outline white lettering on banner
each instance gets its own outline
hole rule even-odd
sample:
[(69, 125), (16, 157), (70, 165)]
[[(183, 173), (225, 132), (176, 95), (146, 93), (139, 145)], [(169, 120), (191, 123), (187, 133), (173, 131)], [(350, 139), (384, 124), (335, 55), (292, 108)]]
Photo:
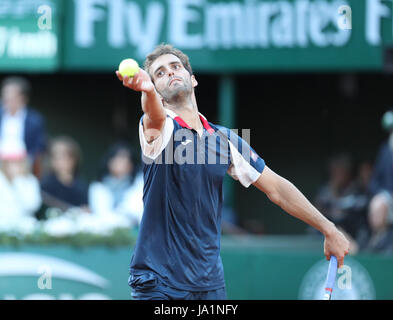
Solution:
[(205, 11), (206, 21), (206, 41), (210, 48), (214, 49), (221, 47), (225, 49), (229, 49), (234, 47), (238, 47), (240, 48), (245, 46), (248, 39), (244, 36), (246, 33), (246, 26), (243, 14), (243, 9), (240, 3), (221, 3), (217, 4), (212, 4), (208, 5)]
[(85, 48), (93, 46), (95, 43), (95, 33), (94, 31), (95, 23), (99, 21), (104, 21), (105, 17), (105, 12), (103, 8), (99, 8), (98, 5), (104, 6), (107, 1), (105, 0), (74, 0), (75, 10), (75, 26), (74, 31), (76, 44), (80, 47)]
[(75, 43), (80, 47), (85, 48), (89, 48), (95, 45), (96, 39), (95, 27), (100, 22), (104, 22), (107, 18), (108, 28), (107, 36), (109, 44), (115, 48), (121, 48), (130, 45), (137, 47), (137, 54), (142, 57), (152, 50), (159, 41), (164, 20), (164, 6), (159, 2), (151, 2), (147, 5), (145, 22), (143, 18), (142, 10), (136, 2), (129, 2), (125, 0), (74, 0), (75, 10), (75, 27), (74, 31)]
[(381, 22), (382, 18), (387, 18), (391, 16), (390, 8), (382, 3), (382, 0), (367, 0), (366, 7), (366, 38), (369, 44), (377, 46), (381, 44)]
[[(350, 30), (346, 29), (340, 28), (338, 24), (339, 22), (338, 8), (342, 7), (342, 1), (336, 1), (331, 3), (323, 2), (318, 2), (311, 6), (310, 17), (310, 27), (309, 27), (311, 39), (314, 44), (320, 47), (326, 47), (330, 45), (340, 47), (344, 45), (349, 41), (351, 34)], [(340, 31), (327, 31), (334, 28), (331, 27), (333, 26)], [(336, 11), (334, 10), (336, 7)]]
[(174, 0), (169, 2), (169, 17), (168, 21), (169, 25), (168, 31), (169, 30), (168, 36), (169, 42), (176, 46), (180, 47), (184, 49), (197, 49), (203, 47), (203, 39), (201, 34), (187, 34), (187, 28), (189, 23), (196, 23), (201, 22), (201, 18), (199, 13), (191, 6), (197, 7), (201, 7), (203, 2), (199, 0)]
[[(98, 35), (95, 29), (99, 23), (107, 23), (107, 33), (109, 45), (114, 48), (122, 48), (128, 46), (136, 47), (138, 57), (142, 58), (164, 39), (182, 49), (200, 49), (223, 50), (254, 48), (288, 48), (299, 47), (303, 48), (312, 45), (323, 48), (330, 46), (342, 47), (348, 42), (351, 35), (349, 28), (339, 28), (343, 21), (338, 8), (343, 7), (349, 7), (347, 1), (315, 0), (271, 1), (251, 0), (220, 2), (210, 2), (206, 0), (196, 0), (150, 1), (143, 4), (141, 2), (124, 0), (74, 0), (75, 10), (75, 44), (82, 48), (88, 48), (94, 46)], [(384, 8), (383, 4), (376, 5), (382, 0), (368, 0), (368, 5), (376, 9), (367, 15), (371, 19), (378, 19), (378, 9)], [(379, 28), (372, 27), (369, 32), (373, 40), (376, 36), (373, 31)], [(167, 35), (163, 34), (163, 30), (167, 30)]]
[(294, 43), (294, 36), (293, 32), (294, 28), (293, 17), (294, 13), (292, 9), (292, 5), (287, 2), (278, 2), (278, 10), (281, 14), (277, 16), (277, 18), (272, 21), (272, 44), (277, 47), (292, 47)]
[(247, 0), (248, 5), (247, 5), (245, 9), (245, 13), (247, 18), (245, 30), (245, 33), (243, 34), (243, 38), (246, 42), (247, 43), (249, 48), (254, 48), (258, 46), (258, 22), (257, 15), (253, 14), (254, 7), (255, 3), (255, 0)]
[[(321, 3), (317, 3), (311, 7), (310, 22), (310, 34), (313, 43), (320, 47), (326, 47), (332, 44), (333, 35), (323, 30), (328, 27), (329, 24), (336, 21), (331, 19), (330, 4), (323, 2), (319, 2)], [(337, 18), (337, 14), (335, 11), (335, 18)]]
[[(331, 40), (332, 44), (338, 47), (344, 46), (350, 39), (351, 35), (352, 25), (352, 10), (351, 13), (351, 21), (349, 26), (349, 20), (345, 21), (347, 23), (345, 28), (341, 28), (339, 22), (340, 24), (340, 16), (337, 17), (338, 10), (335, 14), (332, 10), (331, 14), (332, 15), (332, 19), (335, 23), (337, 27), (341, 32), (332, 33), (331, 36)], [(351, 10), (351, 8), (347, 5), (342, 5), (342, 1), (338, 1), (334, 3), (334, 7), (339, 8), (344, 8), (347, 10)]]
[[(0, 20), (4, 17), (10, 18), (23, 19), (29, 17), (37, 13), (37, 8), (44, 7), (50, 7), (52, 12), (56, 10), (57, 2), (56, 0), (0, 0)], [(39, 13), (43, 12), (38, 12)]]
[(350, 40), (351, 31), (338, 28), (337, 23), (339, 15), (337, 11), (340, 6), (347, 5), (347, 1), (323, 1), (299, 0), (291, 2), (287, 1), (267, 2), (269, 1), (258, 2), (253, 0), (243, 2), (215, 3), (205, 3), (204, 8), (204, 36), (206, 45), (211, 49), (255, 48), (257, 44), (260, 48), (279, 47), (305, 47), (310, 44), (321, 47), (332, 46), (343, 46)]
[(307, 47), (308, 43), (309, 43), (307, 35), (307, 25), (306, 16), (308, 13), (308, 1), (304, 0), (301, 0), (297, 2), (296, 11), (296, 29), (295, 27), (296, 33), (296, 42), (299, 47)]
[(20, 59), (29, 58), (50, 58), (55, 56), (57, 52), (57, 37), (52, 31), (26, 32), (22, 32), (16, 27), (7, 28), (5, 27), (0, 27), (0, 57), (5, 56), (8, 58)]
[(257, 22), (258, 20), (259, 22), (257, 31), (259, 32), (259, 43), (260, 47), (265, 48), (269, 46), (270, 37), (269, 32), (269, 22), (272, 17), (279, 12), (275, 11), (278, 9), (276, 5), (276, 4), (267, 3), (263, 3), (259, 6)]
[(126, 14), (124, 14), (124, 0), (113, 0), (109, 3), (108, 18), (108, 41), (111, 46), (115, 48), (120, 48), (126, 46), (127, 42), (125, 34), (125, 24)]
[(162, 27), (164, 19), (164, 6), (158, 2), (151, 2), (147, 7), (146, 21), (144, 23), (141, 10), (135, 2), (129, 2), (126, 11), (127, 15), (128, 31), (130, 44), (137, 47), (137, 54), (142, 57), (154, 49), (154, 48), (159, 42)]

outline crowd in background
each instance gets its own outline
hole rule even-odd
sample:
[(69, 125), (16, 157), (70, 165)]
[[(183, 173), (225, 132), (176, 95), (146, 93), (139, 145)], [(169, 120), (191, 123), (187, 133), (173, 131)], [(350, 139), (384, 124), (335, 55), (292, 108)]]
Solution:
[[(393, 125), (387, 129), (391, 131), (389, 141), (382, 144), (374, 164), (369, 161), (361, 162), (355, 169), (350, 154), (346, 153), (337, 154), (330, 159), (328, 163), (329, 178), (326, 184), (321, 187), (316, 196), (314, 202), (315, 206), (343, 232), (350, 241), (350, 253), (355, 254), (360, 251), (375, 252), (393, 254), (393, 145), (390, 141), (393, 141)], [(311, 234), (317, 232), (313, 229), (309, 228)]]
[(101, 163), (97, 163), (99, 173), (94, 182), (88, 183), (80, 176), (80, 166), (82, 158), (82, 154), (79, 144), (70, 136), (59, 136), (49, 140), (42, 115), (28, 106), (31, 88), (29, 82), (21, 77), (8, 77), (1, 84), (0, 134), (0, 221), (16, 222), (22, 218), (47, 219), (47, 209), (58, 208), (57, 212), (66, 212), (72, 209), (77, 209), (80, 214), (100, 216), (117, 215), (127, 218), (130, 226), (138, 226), (141, 220), (143, 209), (142, 197), (143, 193), (143, 178), (135, 164), (133, 151), (127, 142), (119, 142), (112, 145), (102, 159)]
[[(87, 182), (80, 176), (80, 168), (82, 153), (79, 144), (70, 136), (59, 136), (49, 140), (42, 115), (29, 107), (30, 83), (22, 77), (8, 77), (1, 84), (0, 132), (0, 221), (15, 222), (22, 217), (29, 217), (33, 219), (48, 219), (47, 208), (56, 208), (63, 212), (72, 209), (78, 208), (80, 214), (101, 216), (116, 215), (124, 217), (131, 226), (138, 226), (141, 220), (143, 211), (143, 175), (137, 167), (132, 148), (125, 142), (116, 142), (110, 147), (97, 165), (99, 173), (94, 181)], [(341, 229), (350, 240), (352, 254), (362, 251), (393, 253), (393, 111), (390, 120), (384, 116), (384, 127), (391, 133), (388, 140), (382, 146), (375, 162), (364, 161), (355, 168), (349, 153), (343, 153), (333, 156), (328, 163), (329, 179), (326, 184), (320, 188), (314, 201), (315, 206)], [(224, 219), (223, 228), (232, 233), (245, 233), (233, 219)], [(230, 208), (224, 208), (229, 212), (233, 213)]]

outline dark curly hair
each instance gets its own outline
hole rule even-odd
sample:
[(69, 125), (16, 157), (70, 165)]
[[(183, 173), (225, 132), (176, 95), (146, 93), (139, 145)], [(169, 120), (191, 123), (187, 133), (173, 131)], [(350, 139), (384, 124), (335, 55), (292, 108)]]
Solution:
[(184, 67), (190, 74), (191, 75), (193, 74), (191, 66), (189, 61), (189, 57), (181, 51), (180, 50), (175, 48), (171, 45), (162, 43), (155, 48), (153, 52), (152, 52), (147, 56), (145, 61), (144, 64), (144, 69), (150, 76), (153, 79), (152, 74), (150, 74), (149, 70), (154, 61), (159, 57), (166, 54), (171, 54), (177, 56), (180, 60)]

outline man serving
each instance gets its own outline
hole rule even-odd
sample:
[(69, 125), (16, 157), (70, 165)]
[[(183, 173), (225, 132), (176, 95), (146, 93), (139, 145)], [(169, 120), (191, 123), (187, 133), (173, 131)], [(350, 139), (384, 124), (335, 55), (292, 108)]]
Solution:
[(143, 92), (141, 98), (143, 114), (139, 127), (140, 142), (144, 161), (144, 211), (136, 246), (131, 260), (129, 281), (134, 299), (187, 299), (210, 300), (226, 299), (226, 294), (223, 267), (220, 255), (221, 211), (223, 204), (223, 180), (226, 172), (247, 188), (252, 184), (267, 195), (269, 199), (290, 214), (317, 229), (325, 236), (324, 253), (328, 261), (332, 255), (337, 257), (339, 266), (343, 265), (345, 256), (349, 249), (349, 243), (342, 233), (314, 207), (294, 185), (268, 168), (263, 159), (242, 139), (227, 128), (210, 123), (198, 110), (194, 89), (198, 84), (186, 55), (170, 45), (162, 44), (147, 56), (144, 66), (132, 77), (123, 77), (116, 71), (117, 76), (123, 85), (133, 90)]

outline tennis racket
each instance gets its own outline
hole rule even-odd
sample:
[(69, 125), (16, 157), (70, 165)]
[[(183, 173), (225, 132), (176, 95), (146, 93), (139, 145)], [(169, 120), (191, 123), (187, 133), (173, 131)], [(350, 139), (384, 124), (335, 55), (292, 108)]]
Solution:
[(331, 256), (327, 275), (325, 287), (325, 294), (323, 300), (330, 300), (335, 282), (338, 264), (335, 256)]

